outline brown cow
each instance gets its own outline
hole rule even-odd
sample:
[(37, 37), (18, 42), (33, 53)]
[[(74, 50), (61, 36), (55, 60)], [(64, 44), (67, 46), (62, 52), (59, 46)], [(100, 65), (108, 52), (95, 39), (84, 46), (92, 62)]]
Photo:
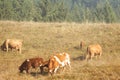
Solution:
[(41, 66), (42, 66), (43, 60), (43, 58), (41, 58), (37, 57), (37, 58), (26, 59), (21, 65), (19, 68), (21, 74), (25, 69), (26, 73), (29, 73), (29, 70), (31, 67), (36, 69)]
[(68, 53), (60, 53), (55, 55), (51, 57), (50, 57), (48, 65), (48, 69), (50, 74), (53, 75), (51, 74), (56, 73), (57, 69), (61, 67), (63, 67), (63, 69), (66, 65), (70, 65), (69, 66), (71, 69), (70, 61), (70, 57)]
[(8, 48), (12, 49), (10, 50), (15, 49), (19, 51), (19, 53), (21, 53), (22, 43), (23, 41), (22, 40), (14, 39), (6, 39), (2, 45), (1, 44), (1, 49), (4, 50), (6, 50), (8, 53)]
[(97, 58), (97, 56), (101, 56), (102, 52), (102, 49), (100, 45), (98, 44), (93, 44), (95, 45), (90, 45), (87, 47), (87, 51), (86, 60), (91, 59), (96, 56)]

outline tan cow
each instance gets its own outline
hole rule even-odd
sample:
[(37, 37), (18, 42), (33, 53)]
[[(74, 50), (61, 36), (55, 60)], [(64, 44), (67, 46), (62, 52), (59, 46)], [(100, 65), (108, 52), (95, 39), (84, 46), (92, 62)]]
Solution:
[(8, 52), (9, 47), (11, 50), (14, 49), (18, 50), (19, 52), (20, 53), (21, 53), (22, 43), (23, 41), (22, 40), (14, 39), (6, 39), (2, 45), (1, 44), (1, 48), (2, 50), (6, 50)]
[(69, 65), (70, 69), (71, 68), (70, 61), (70, 57), (68, 53), (59, 53), (55, 55), (50, 57), (48, 65), (48, 69), (50, 74), (53, 75), (51, 74), (56, 73), (57, 70), (61, 67), (66, 67), (64, 66)]
[(96, 56), (97, 58), (97, 56), (101, 56), (102, 52), (102, 49), (100, 45), (98, 44), (92, 44), (94, 45), (90, 45), (87, 47), (87, 51), (86, 60), (91, 59)]

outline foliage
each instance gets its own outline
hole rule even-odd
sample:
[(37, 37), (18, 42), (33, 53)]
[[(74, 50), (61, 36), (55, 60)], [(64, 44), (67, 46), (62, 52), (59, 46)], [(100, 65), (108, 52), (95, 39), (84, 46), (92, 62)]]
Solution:
[(53, 21), (60, 22), (64, 21), (83, 22), (87, 21), (92, 22), (109, 22), (107, 23), (115, 22), (119, 22), (120, 20), (120, 14), (119, 16), (120, 10), (120, 1), (118, 0), (112, 1), (114, 0), (0, 0), (0, 20), (9, 20), (26, 21), (34, 21), (55, 22)]

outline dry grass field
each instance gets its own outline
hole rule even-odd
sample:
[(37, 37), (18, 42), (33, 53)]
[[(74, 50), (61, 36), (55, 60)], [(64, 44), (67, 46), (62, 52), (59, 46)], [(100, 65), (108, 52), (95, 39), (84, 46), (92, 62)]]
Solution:
[[(2, 44), (5, 39), (10, 38), (16, 39), (21, 39), (25, 42), (23, 42), (22, 54), (17, 53), (16, 50), (7, 52), (0, 50), (0, 80), (120, 80), (120, 24), (115, 23), (117, 24), (96, 23), (80, 23), (82, 24), (76, 23), (46, 23), (40, 22), (42, 23), (34, 22), (22, 22), (4, 21), (0, 21), (0, 45)], [(62, 73), (59, 69), (58, 73), (53, 76), (53, 78), (45, 72), (43, 73), (45, 74), (39, 74), (41, 73), (36, 74), (34, 69), (31, 70), (31, 74), (20, 74), (18, 68), (22, 62), (26, 59), (35, 57), (39, 56), (45, 59), (46, 60), (48, 60), (50, 56), (58, 52), (66, 52), (70, 54), (71, 58), (71, 63), (72, 69), (70, 70), (66, 68)], [(103, 54), (100, 59), (93, 58), (93, 60), (89, 61), (88, 62), (84, 60), (84, 57), (86, 53), (86, 50), (87, 46), (94, 43), (98, 43), (102, 46), (103, 50)], [(81, 50), (79, 46), (81, 41), (85, 41), (85, 46)]]

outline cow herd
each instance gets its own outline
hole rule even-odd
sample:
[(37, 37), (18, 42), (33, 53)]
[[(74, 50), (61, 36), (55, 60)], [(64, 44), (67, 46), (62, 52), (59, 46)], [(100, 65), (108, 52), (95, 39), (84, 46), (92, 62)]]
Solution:
[[(19, 67), (20, 74), (21, 73), (24, 71), (26, 71), (26, 73), (30, 73), (30, 69), (33, 68), (36, 70), (39, 68), (42, 74), (44, 71), (45, 66), (48, 70), (47, 69), (48, 73), (50, 73), (52, 75), (56, 73), (60, 67), (61, 68), (64, 70), (65, 66), (68, 66), (71, 71), (71, 66), (70, 62), (71, 64), (70, 59), (70, 55), (68, 53), (64, 52), (62, 53), (57, 53), (49, 58), (47, 61), (44, 61), (44, 59), (40, 57), (33, 58), (27, 59), (24, 61), (23, 62)], [(23, 42), (22, 40), (14, 39), (6, 39), (1, 46), (1, 49), (7, 51), (7, 53), (10, 47), (11, 51), (13, 49), (17, 50), (20, 54), (22, 50), (22, 46)], [(89, 45), (87, 48), (87, 53), (85, 57), (85, 60), (89, 61), (87, 60), (94, 58), (92, 57), (96, 57), (96, 58), (101, 56), (102, 52), (102, 49), (100, 45), (98, 44), (91, 44), (93, 45)], [(82, 49), (85, 43), (82, 41), (80, 44), (81, 49)]]
[(40, 70), (42, 74), (44, 70), (44, 67), (47, 67), (48, 68), (48, 72), (52, 75), (57, 72), (57, 71), (59, 68), (63, 68), (64, 70), (64, 67), (68, 65), (69, 67), (70, 68), (71, 68), (70, 61), (70, 57), (68, 53), (62, 52), (64, 53), (59, 53), (53, 56), (52, 55), (48, 61), (44, 61), (44, 59), (39, 57), (35, 58), (26, 59), (21, 65), (20, 67), (19, 65), (19, 69), (21, 73), (22, 73), (25, 69), (26, 73), (31, 73), (29, 72), (30, 68), (34, 68), (36, 71), (39, 66)]

